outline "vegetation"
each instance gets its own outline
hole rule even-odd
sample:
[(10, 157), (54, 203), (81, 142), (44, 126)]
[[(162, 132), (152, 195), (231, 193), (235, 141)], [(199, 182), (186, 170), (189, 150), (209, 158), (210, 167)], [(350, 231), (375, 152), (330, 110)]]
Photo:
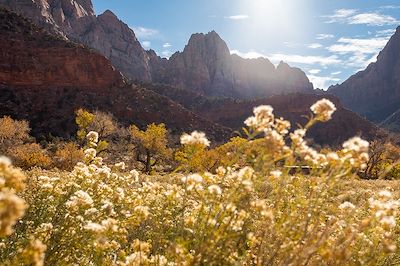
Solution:
[[(391, 180), (371, 188), (358, 178), (360, 173), (376, 173), (368, 168), (380, 166), (383, 172), (389, 154), (377, 152), (379, 160), (368, 153), (370, 144), (358, 137), (347, 140), (339, 150), (324, 149), (319, 151), (309, 146), (305, 140), (306, 132), (316, 123), (329, 120), (336, 107), (330, 102), (323, 99), (311, 107), (312, 114), (306, 126), (290, 132), (290, 122), (275, 117), (271, 106), (261, 106), (254, 109), (254, 115), (245, 121), (247, 138), (237, 137), (220, 146), (214, 147), (202, 132), (181, 135), (181, 146), (174, 149), (168, 145), (168, 132), (164, 125), (149, 125), (145, 131), (133, 125), (129, 128), (129, 134), (121, 133), (123, 138), (131, 144), (127, 152), (141, 164), (144, 174), (135, 170), (137, 165), (114, 161), (113, 140), (109, 134), (96, 132), (93, 128), (96, 115), (84, 110), (77, 111), (78, 141), (84, 151), (72, 142), (57, 145), (51, 164), (66, 170), (77, 162), (71, 171), (47, 170), (35, 167), (26, 172), (27, 178), (5, 158), (0, 158), (0, 234), (0, 261), (6, 265), (205, 265), (394, 265), (400, 262), (397, 243), (400, 239), (399, 228), (396, 222), (399, 216), (396, 186), (389, 187)], [(164, 174), (156, 173), (153, 166), (168, 164), (175, 167), (175, 172)], [(108, 138), (108, 149), (99, 148), (102, 138)], [(38, 150), (51, 153), (51, 149), (39, 146)], [(30, 153), (23, 142), (20, 147)], [(21, 165), (28, 168), (32, 165)]]

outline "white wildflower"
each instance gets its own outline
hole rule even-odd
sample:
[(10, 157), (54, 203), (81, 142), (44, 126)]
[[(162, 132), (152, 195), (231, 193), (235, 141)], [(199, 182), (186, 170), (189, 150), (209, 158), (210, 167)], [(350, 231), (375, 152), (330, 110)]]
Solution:
[(94, 131), (90, 131), (86, 136), (86, 137), (88, 140), (89, 141), (93, 143), (98, 143), (99, 138), (99, 134), (98, 133)]
[(313, 105), (312, 105), (310, 109), (316, 115), (318, 119), (325, 122), (330, 120), (332, 116), (332, 115), (336, 110), (336, 108), (334, 104), (329, 100), (324, 98), (318, 101)]
[(222, 192), (221, 188), (217, 185), (211, 185), (208, 187), (208, 191), (212, 194), (221, 195), (222, 193)]
[(355, 205), (350, 202), (346, 201), (339, 205), (339, 209), (345, 210), (346, 209), (355, 209)]
[(196, 131), (195, 131), (190, 134), (190, 135), (186, 133), (181, 136), (181, 144), (184, 145), (195, 145), (197, 144), (202, 145), (206, 147), (210, 146), (210, 142), (206, 137), (205, 133)]

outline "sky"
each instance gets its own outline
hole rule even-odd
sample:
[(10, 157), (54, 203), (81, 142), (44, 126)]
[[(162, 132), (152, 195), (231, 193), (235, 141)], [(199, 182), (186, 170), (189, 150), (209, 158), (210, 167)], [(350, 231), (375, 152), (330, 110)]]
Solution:
[(168, 57), (177, 51), (182, 51), (193, 33), (205, 33), (215, 30), (226, 42), (231, 52), (246, 58), (266, 57), (276, 65), (282, 60), (292, 66), (301, 68), (313, 83), (315, 88), (327, 89), (330, 85), (340, 83), (357, 72), (364, 69), (370, 63), (376, 61), (376, 57), (400, 24), (400, 0), (394, 0), (203, 0), (93, 0), (96, 13), (100, 14), (109, 9), (134, 30), (137, 37), (145, 49), (153, 49), (162, 57)]

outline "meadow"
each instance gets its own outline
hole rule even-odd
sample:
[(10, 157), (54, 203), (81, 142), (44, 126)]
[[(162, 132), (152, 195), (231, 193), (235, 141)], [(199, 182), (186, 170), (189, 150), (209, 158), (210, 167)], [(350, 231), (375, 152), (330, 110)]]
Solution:
[[(307, 131), (315, 124), (329, 121), (337, 108), (328, 100), (322, 99), (310, 107), (309, 123), (292, 131), (289, 121), (275, 117), (271, 106), (260, 106), (254, 109), (254, 115), (245, 121), (245, 137), (236, 137), (224, 144), (214, 146), (203, 132), (181, 135), (179, 147), (171, 148), (166, 138), (167, 130), (163, 125), (151, 125), (145, 130), (132, 126), (123, 132), (130, 137), (129, 145), (120, 139), (113, 140), (121, 146), (117, 149), (106, 132), (115, 126), (107, 119), (97, 120), (96, 116), (84, 110), (77, 111), (77, 142), (44, 147), (38, 144), (21, 141), (26, 135), (13, 139), (4, 133), (0, 137), (4, 151), (12, 160), (5, 157), (0, 158), (0, 259), (3, 265), (398, 265), (400, 261), (398, 247), (400, 236), (398, 224), (399, 190), (400, 183), (396, 180), (363, 180), (359, 177), (370, 167), (372, 154), (368, 142), (356, 136), (343, 143), (338, 149), (312, 147), (306, 140)], [(387, 174), (396, 168), (385, 163), (374, 165)], [(135, 156), (123, 156), (117, 151), (126, 148), (135, 150)], [(3, 118), (2, 122), (11, 133), (15, 122)], [(133, 162), (124, 160), (133, 157)]]

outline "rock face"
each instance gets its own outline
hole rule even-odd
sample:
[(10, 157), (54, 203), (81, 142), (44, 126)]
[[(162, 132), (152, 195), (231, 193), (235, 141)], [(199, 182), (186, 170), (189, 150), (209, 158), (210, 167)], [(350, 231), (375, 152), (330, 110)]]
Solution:
[(30, 19), (37, 25), (62, 36), (67, 39), (84, 44), (98, 51), (111, 61), (113, 65), (127, 77), (133, 80), (138, 80), (147, 82), (151, 80), (151, 72), (149, 68), (149, 59), (146, 52), (141, 46), (134, 33), (126, 24), (121, 21), (110, 11), (106, 11), (102, 14), (96, 17), (91, 0), (0, 0), (0, 5), (3, 5), (21, 14)]
[(157, 82), (195, 91), (204, 95), (240, 98), (252, 98), (269, 96), (275, 94), (282, 94), (296, 92), (305, 92), (312, 93), (313, 87), (306, 76), (301, 70), (291, 67), (284, 63), (279, 64), (277, 68), (267, 59), (262, 58), (256, 59), (244, 59), (236, 55), (231, 55), (229, 48), (216, 32), (213, 31), (207, 34), (194, 34), (190, 39), (188, 45), (184, 48), (183, 52), (177, 52), (170, 58), (163, 71), (155, 74), (153, 79)]
[(236, 55), (231, 55), (227, 45), (215, 31), (205, 34), (193, 34), (183, 52), (177, 52), (169, 60), (158, 57), (154, 51), (145, 51), (140, 44), (132, 30), (109, 10), (96, 17), (91, 0), (0, 0), (0, 3), (31, 19), (38, 25), (44, 27), (52, 33), (61, 34), (64, 38), (81, 43), (95, 49), (108, 58), (115, 67), (129, 79), (147, 83), (154, 82), (163, 83), (196, 91), (204, 95), (240, 98), (244, 99), (296, 92), (312, 93), (313, 87), (306, 76), (300, 69), (292, 68), (282, 62), (277, 68), (267, 59), (244, 59)]
[(340, 85), (333, 86), (329, 88), (328, 92), (334, 94), (342, 101), (345, 106), (375, 122), (380, 122), (384, 120), (393, 113), (400, 109), (400, 26), (377, 58), (377, 62), (371, 64), (364, 70), (354, 75)]
[(174, 133), (190, 132), (194, 130), (203, 130), (212, 138), (219, 140), (229, 138), (231, 130), (207, 120), (186, 109), (168, 98), (139, 86), (132, 86), (125, 83), (122, 75), (112, 67), (111, 63), (103, 56), (80, 45), (66, 41), (59, 37), (55, 37), (33, 25), (21, 16), (0, 8), (0, 65), (0, 116), (9, 115), (17, 119), (25, 119), (29, 121), (33, 132), (36, 137), (52, 135), (54, 136), (69, 137), (75, 134), (76, 130), (74, 118), (74, 112), (81, 107), (90, 110), (99, 110), (113, 114), (120, 122), (126, 125), (133, 124), (143, 127), (150, 123), (165, 123), (170, 130)]

